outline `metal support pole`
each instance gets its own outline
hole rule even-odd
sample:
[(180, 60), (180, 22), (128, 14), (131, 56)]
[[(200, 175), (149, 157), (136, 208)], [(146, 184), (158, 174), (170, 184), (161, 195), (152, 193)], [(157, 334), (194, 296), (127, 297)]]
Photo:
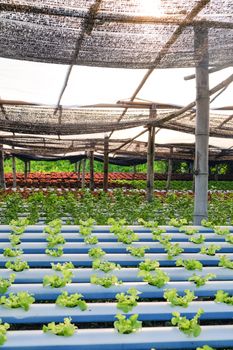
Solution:
[[(148, 137), (147, 158), (147, 201), (150, 202), (153, 200), (154, 194), (154, 166), (155, 146), (155, 127), (153, 126), (149, 126), (148, 131)], [(156, 113), (156, 106), (152, 105), (150, 112), (150, 117), (153, 119)]]
[(81, 161), (79, 161), (78, 166), (77, 179), (79, 181), (80, 181), (81, 175)]
[(108, 136), (105, 136), (104, 141), (104, 174), (103, 185), (103, 189), (106, 193), (108, 189), (108, 181), (109, 163), (109, 153), (108, 155), (109, 147), (109, 140)]
[(86, 159), (82, 159), (82, 175), (81, 188), (84, 189), (85, 187), (85, 180), (86, 166)]
[(77, 173), (78, 171), (78, 163), (76, 161), (74, 164), (74, 172)]
[(27, 166), (27, 161), (24, 161), (24, 179), (27, 180), (28, 169)]
[(94, 188), (94, 151), (90, 151), (90, 181), (89, 186), (91, 191), (92, 190), (93, 192)]
[(5, 179), (4, 168), (4, 154), (3, 147), (1, 144), (0, 149), (0, 188), (4, 190), (6, 189)]
[(196, 141), (195, 148), (195, 189), (194, 212), (194, 225), (200, 225), (202, 220), (208, 217), (208, 158), (209, 136), (209, 80), (208, 67), (209, 63), (208, 50), (208, 29), (202, 25), (195, 28), (195, 50), (197, 63), (196, 72), (196, 105), (197, 109), (196, 114), (196, 124), (195, 137)]
[(13, 187), (15, 190), (16, 186), (16, 160), (14, 155), (12, 155), (12, 169), (13, 183)]
[(171, 147), (170, 152), (170, 157), (168, 161), (168, 170), (167, 177), (166, 190), (169, 190), (171, 181), (172, 174), (173, 162), (172, 158), (173, 152), (173, 147)]

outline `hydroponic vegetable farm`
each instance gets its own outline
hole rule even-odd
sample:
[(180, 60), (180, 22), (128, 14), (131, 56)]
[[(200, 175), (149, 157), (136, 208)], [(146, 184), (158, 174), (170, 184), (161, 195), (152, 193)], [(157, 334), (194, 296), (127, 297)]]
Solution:
[[(183, 348), (187, 349), (215, 347), (228, 348), (233, 342), (233, 327), (229, 322), (232, 318), (232, 292), (233, 288), (232, 271), (233, 248), (229, 239), (233, 233), (233, 226), (217, 226), (211, 225), (191, 228), (184, 222), (173, 221), (176, 226), (160, 226), (154, 221), (139, 220), (142, 225), (127, 226), (124, 221), (111, 218), (108, 226), (96, 226), (94, 220), (80, 221), (80, 225), (64, 225), (61, 219), (54, 220), (45, 225), (28, 225), (27, 219), (13, 220), (9, 225), (1, 226), (0, 270), (1, 276), (0, 284), (1, 344), (2, 349), (52, 349), (56, 347), (71, 349), (92, 349), (107, 348), (122, 349), (122, 346), (132, 349), (178, 349)], [(193, 242), (192, 240), (201, 236), (205, 238), (204, 243)], [(133, 237), (133, 241), (126, 242), (125, 237)], [(86, 239), (96, 239), (92, 245)], [(15, 243), (14, 237), (19, 237), (19, 241)]]
[(2, 0), (0, 6), (0, 350), (233, 350), (233, 117), (232, 112), (233, 2), (229, 0), (55, 0)]

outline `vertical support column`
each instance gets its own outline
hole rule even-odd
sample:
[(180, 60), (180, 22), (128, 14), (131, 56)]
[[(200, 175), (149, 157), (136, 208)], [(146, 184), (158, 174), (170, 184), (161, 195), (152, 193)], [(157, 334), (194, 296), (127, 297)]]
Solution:
[(1, 144), (0, 149), (0, 188), (4, 190), (6, 189), (5, 179), (4, 168), (4, 154), (3, 147)]
[(209, 136), (209, 82), (208, 67), (209, 63), (208, 50), (208, 29), (203, 26), (195, 27), (195, 51), (197, 63), (196, 72), (196, 104), (197, 112), (196, 110), (195, 150), (195, 189), (194, 212), (194, 225), (200, 225), (202, 220), (208, 217), (208, 158)]
[(169, 190), (171, 181), (172, 174), (173, 162), (172, 158), (173, 152), (173, 147), (171, 147), (170, 152), (170, 157), (168, 161), (168, 170), (167, 177), (166, 190)]
[(25, 159), (24, 164), (24, 179), (27, 180), (28, 169), (27, 165), (27, 161)]
[(86, 159), (82, 159), (82, 175), (81, 188), (84, 189), (85, 187), (85, 181), (86, 167)]
[(28, 164), (28, 174), (30, 174), (31, 170), (31, 161), (29, 159)]
[(109, 163), (109, 140), (108, 136), (105, 136), (104, 141), (104, 174), (103, 185), (103, 189), (106, 193), (108, 189), (108, 181)]
[(92, 149), (90, 152), (90, 185), (89, 183), (90, 190), (92, 190), (93, 192), (94, 188), (94, 152)]
[(78, 166), (77, 179), (79, 183), (81, 176), (81, 161), (79, 161)]
[[(154, 194), (154, 166), (155, 146), (155, 127), (153, 126), (149, 126), (148, 131), (148, 138), (147, 159), (147, 201), (150, 202), (153, 200)], [(150, 118), (154, 118), (156, 115), (156, 106), (152, 104), (150, 112)]]
[(78, 163), (76, 161), (74, 164), (74, 172), (77, 173), (78, 169)]
[(133, 178), (135, 179), (136, 174), (137, 170), (137, 168), (135, 164), (133, 167)]
[(15, 190), (16, 186), (16, 160), (14, 155), (12, 153), (12, 169), (13, 183), (13, 187)]

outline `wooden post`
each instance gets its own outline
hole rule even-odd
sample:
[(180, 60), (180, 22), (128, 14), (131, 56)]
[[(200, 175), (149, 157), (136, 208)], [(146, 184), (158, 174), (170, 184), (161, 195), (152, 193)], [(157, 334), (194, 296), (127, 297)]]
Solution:
[[(154, 166), (155, 146), (155, 127), (153, 126), (149, 126), (148, 131), (148, 136), (147, 157), (147, 201), (150, 202), (153, 200), (154, 194)], [(150, 117), (153, 119), (156, 113), (156, 106), (152, 104), (150, 112)]]
[(0, 188), (4, 190), (6, 189), (5, 177), (4, 170), (4, 154), (3, 147), (1, 144), (0, 149)]
[(12, 155), (12, 169), (13, 185), (14, 190), (16, 187), (16, 160), (14, 155)]
[(90, 152), (90, 181), (89, 186), (91, 191), (92, 190), (93, 192), (94, 188), (94, 152), (92, 149)]
[(108, 136), (105, 136), (104, 141), (104, 174), (103, 185), (103, 189), (106, 193), (108, 189), (108, 181), (109, 163), (109, 140)]
[(29, 159), (28, 164), (28, 174), (30, 174), (31, 170), (31, 161)]
[(82, 175), (81, 188), (84, 189), (85, 187), (85, 180), (86, 166), (86, 159), (82, 159)]
[(197, 63), (196, 72), (196, 124), (195, 137), (196, 141), (195, 146), (195, 189), (194, 212), (194, 225), (200, 225), (202, 220), (208, 217), (208, 157), (209, 135), (209, 82), (208, 67), (209, 63), (208, 50), (208, 29), (204, 26), (199, 26), (194, 28), (195, 32), (195, 50)]
[(171, 147), (170, 152), (170, 157), (168, 161), (168, 170), (167, 177), (166, 190), (169, 190), (171, 181), (172, 173), (173, 160), (172, 159), (173, 151), (173, 147)]

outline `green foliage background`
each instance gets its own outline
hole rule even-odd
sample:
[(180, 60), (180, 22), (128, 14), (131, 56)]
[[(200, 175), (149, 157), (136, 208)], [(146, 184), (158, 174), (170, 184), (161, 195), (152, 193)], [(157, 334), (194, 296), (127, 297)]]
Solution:
[[(31, 161), (31, 172), (71, 172), (75, 171), (75, 165), (70, 163), (69, 161), (63, 160), (58, 161)], [(109, 172), (133, 172), (135, 167), (122, 166), (118, 166), (109, 164)], [(155, 172), (162, 173), (166, 171), (166, 161), (155, 161)], [(5, 173), (12, 173), (12, 159), (6, 159), (4, 163), (4, 167)], [(17, 172), (24, 172), (24, 162), (16, 158), (16, 166)], [(94, 172), (103, 172), (103, 163), (95, 161), (94, 164)], [(142, 165), (136, 165), (137, 172), (146, 172), (146, 164)], [(86, 165), (87, 173), (89, 170), (89, 161), (87, 161)]]

